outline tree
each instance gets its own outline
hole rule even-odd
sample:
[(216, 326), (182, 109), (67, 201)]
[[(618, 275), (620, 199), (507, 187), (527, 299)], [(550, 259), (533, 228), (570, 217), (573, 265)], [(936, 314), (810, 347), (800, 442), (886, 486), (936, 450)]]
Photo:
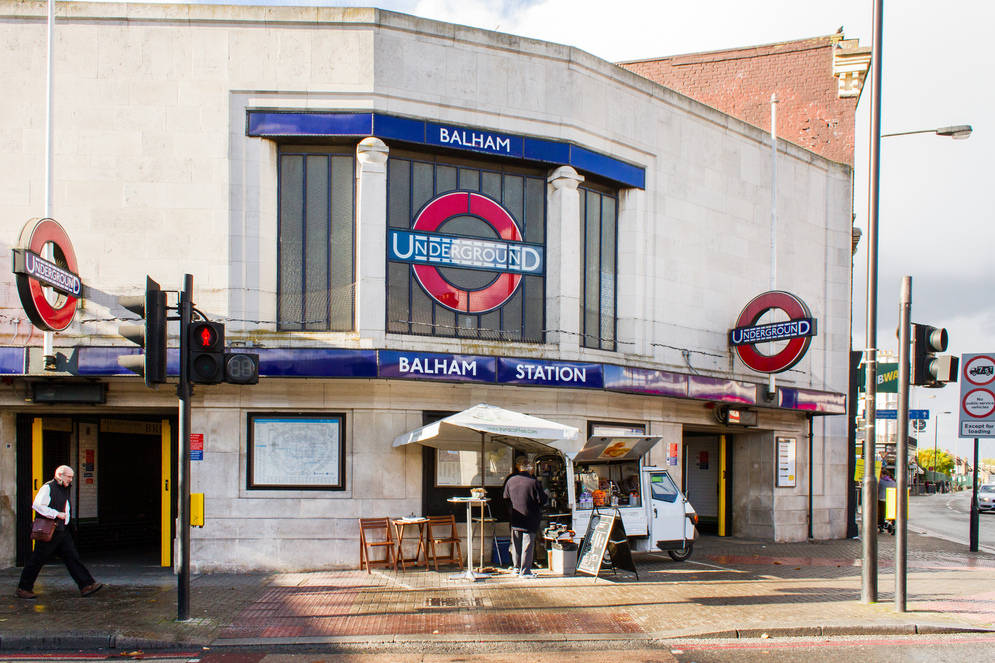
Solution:
[[(937, 450), (935, 464), (935, 471), (948, 474), (952, 472), (954, 465), (954, 458), (944, 450)], [(920, 467), (926, 470), (934, 470), (934, 452), (932, 448), (920, 449), (917, 454), (917, 461)]]

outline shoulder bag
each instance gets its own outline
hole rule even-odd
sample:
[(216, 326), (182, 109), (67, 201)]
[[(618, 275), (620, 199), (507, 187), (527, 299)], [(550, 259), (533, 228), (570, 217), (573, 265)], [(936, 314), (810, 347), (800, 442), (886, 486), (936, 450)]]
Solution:
[(40, 516), (36, 516), (32, 523), (31, 540), (46, 542), (51, 541), (55, 531), (57, 523), (55, 519)]

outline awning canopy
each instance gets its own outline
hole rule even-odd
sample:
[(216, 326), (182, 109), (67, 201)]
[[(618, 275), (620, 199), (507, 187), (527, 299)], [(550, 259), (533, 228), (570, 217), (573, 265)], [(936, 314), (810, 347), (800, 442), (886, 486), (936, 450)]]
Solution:
[(397, 447), (412, 443), (417, 443), (438, 448), (472, 448), (470, 444), (479, 444), (483, 435), (489, 441), (502, 442), (523, 451), (538, 453), (547, 453), (552, 449), (571, 457), (584, 445), (578, 429), (540, 418), (486, 404), (478, 404), (468, 409), (405, 433), (394, 439), (393, 446)]
[(608, 436), (591, 436), (574, 457), (574, 462), (581, 463), (616, 461), (630, 461), (637, 460), (644, 455), (661, 440), (661, 436), (629, 435), (612, 435)]

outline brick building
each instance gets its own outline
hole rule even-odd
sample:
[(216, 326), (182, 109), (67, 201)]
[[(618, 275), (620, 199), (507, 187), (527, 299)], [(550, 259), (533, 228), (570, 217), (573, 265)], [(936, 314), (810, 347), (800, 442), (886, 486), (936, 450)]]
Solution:
[(623, 67), (712, 107), (766, 130), (770, 131), (770, 97), (774, 92), (778, 99), (778, 136), (836, 162), (853, 165), (855, 110), (870, 59), (870, 47), (859, 47), (857, 39), (845, 39), (842, 32), (832, 35), (779, 43), (632, 61), (619, 63)]

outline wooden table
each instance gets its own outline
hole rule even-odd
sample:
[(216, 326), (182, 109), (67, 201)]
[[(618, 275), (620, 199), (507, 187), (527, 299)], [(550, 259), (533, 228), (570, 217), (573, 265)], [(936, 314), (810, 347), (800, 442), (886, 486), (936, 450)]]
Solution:
[[(424, 517), (395, 518), (391, 521), (395, 529), (396, 549), (396, 563), (400, 565), (402, 570), (406, 570), (406, 563), (413, 563), (417, 568), (420, 558), (426, 570), (428, 566), (426, 539), (426, 525), (429, 521)], [(415, 556), (411, 558), (404, 557), (403, 545), (405, 530), (407, 526), (417, 526), (418, 545)]]

